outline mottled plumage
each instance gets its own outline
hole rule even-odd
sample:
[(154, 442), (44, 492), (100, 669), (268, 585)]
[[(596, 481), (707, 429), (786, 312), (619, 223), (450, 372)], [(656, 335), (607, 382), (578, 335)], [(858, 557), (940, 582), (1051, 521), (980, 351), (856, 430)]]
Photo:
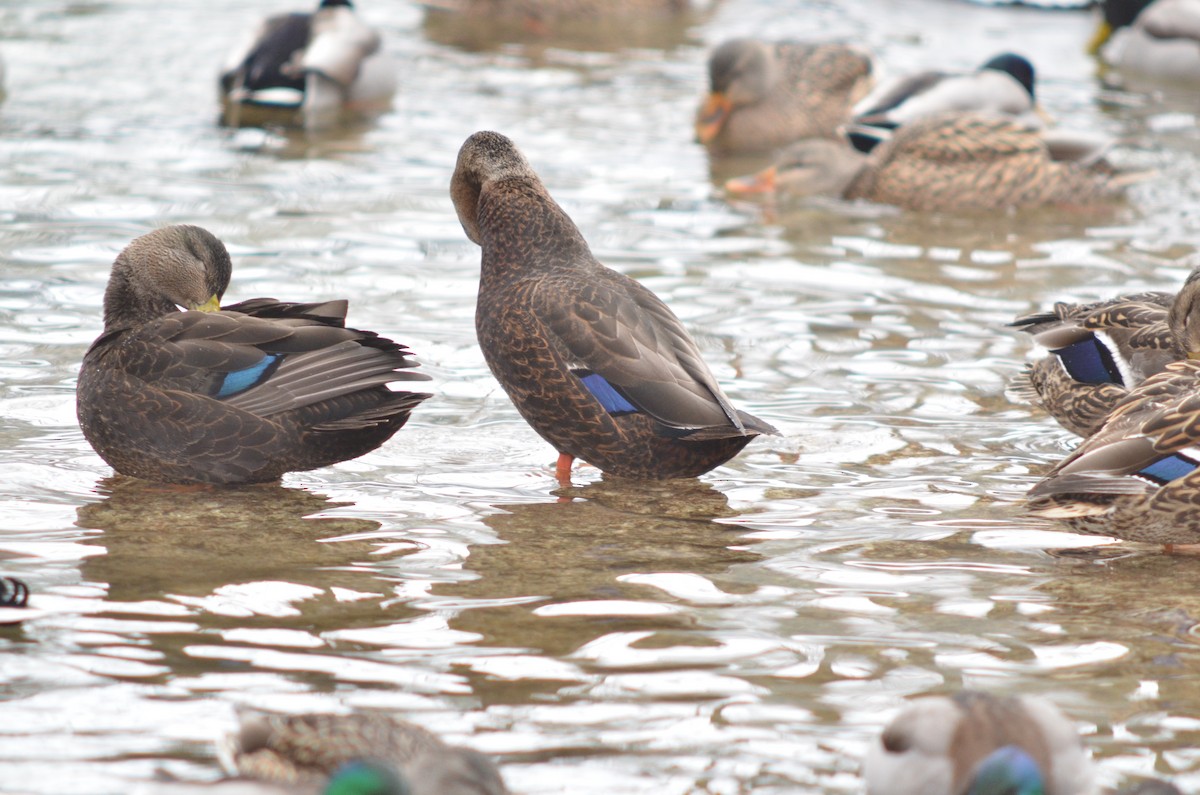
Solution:
[(1101, 21), (1088, 47), (1090, 52), (1099, 53), (1105, 62), (1125, 72), (1141, 74), (1152, 77), (1200, 81), (1200, 0), (1101, 0)]
[[(726, 186), (734, 194), (771, 192), (796, 196), (819, 194), (891, 204), (910, 210), (975, 212), (1047, 206), (1090, 206), (1116, 198), (1135, 175), (1115, 175), (1095, 145), (1073, 146), (1060, 134), (1052, 140), (1009, 119), (975, 114), (944, 114), (909, 123), (866, 156), (841, 141), (805, 140), (785, 149), (772, 167), (753, 178), (731, 180)], [(1054, 157), (1066, 152), (1084, 159), (1061, 162)]]
[(1084, 304), (1056, 303), (1051, 311), (1023, 316), (1011, 324), (1030, 334), (1047, 355), (1031, 363), (1017, 380), (1016, 388), (1052, 415), (1063, 427), (1084, 437), (1096, 432), (1113, 408), (1133, 387), (1186, 355), (1179, 347), (1181, 337), (1170, 326), (1170, 316), (1180, 323), (1190, 316), (1183, 304), (1180, 312), (1170, 313), (1172, 303), (1192, 304), (1200, 293), (1200, 281), (1194, 273), (1178, 296), (1163, 292), (1148, 292)]
[(1000, 697), (964, 690), (951, 697), (923, 697), (911, 703), (889, 725), (864, 758), (862, 773), (869, 795), (963, 795), (969, 792), (1008, 793), (1012, 795), (1089, 795), (1094, 792), (1093, 767), (1073, 726), (1051, 703), (1030, 697)]
[(861, 151), (868, 152), (891, 135), (892, 130), (922, 118), (949, 112), (974, 112), (1008, 117), (1034, 129), (1042, 124), (1036, 105), (1034, 66), (1024, 57), (1009, 52), (988, 59), (975, 73), (959, 74), (931, 70), (905, 75), (882, 83), (854, 107), (852, 120), (847, 129), (847, 135), (853, 145)]
[(695, 126), (697, 139), (717, 153), (768, 152), (803, 138), (832, 136), (848, 117), (853, 104), (868, 91), (872, 83), (872, 59), (858, 48), (840, 44), (815, 44), (792, 42), (769, 43), (750, 39), (736, 39), (725, 42), (714, 50), (708, 61), (710, 92), (698, 111)]
[(77, 414), (85, 436), (105, 461), (122, 474), (163, 482), (233, 484), (271, 481), (290, 471), (313, 469), (362, 455), (383, 443), (405, 424), (412, 409), (430, 395), (387, 389), (386, 383), (427, 379), (404, 370), (417, 366), (404, 346), (370, 332), (345, 328), (346, 301), (302, 305), (259, 298), (217, 310), (232, 273), (226, 248), (214, 235), (198, 227), (172, 225), (135, 239), (115, 260), (104, 301), (105, 330), (85, 354), (77, 387)]
[(482, 265), (476, 317), (478, 339), (491, 370), (528, 423), (565, 457), (578, 457), (612, 474), (643, 479), (696, 476), (728, 460), (759, 434), (775, 432), (771, 426), (731, 406), (682, 323), (661, 300), (640, 284), (596, 261), (575, 224), (553, 200), (529, 164), (509, 139), (494, 132), (479, 132), (467, 139), (460, 151), (450, 191), (467, 236), (482, 247)]
[(1165, 323), (1173, 355), (1178, 359), (1132, 388), (1118, 401), (1100, 427), (1029, 492), (1028, 509), (1036, 516), (1063, 520), (1076, 532), (1113, 536), (1128, 540), (1167, 544), (1200, 543), (1200, 447), (1200, 268), (1192, 273), (1171, 306)]
[[(507, 795), (507, 789), (496, 766), (487, 757), (473, 750), (446, 745), (437, 736), (414, 724), (371, 713), (340, 715), (287, 715), (247, 712), (240, 715), (240, 730), (226, 739), (220, 750), (223, 764), (231, 775), (286, 787), (288, 792), (354, 795)], [(363, 783), (375, 783), (378, 788), (366, 789)]]
[(369, 109), (387, 106), (396, 87), (396, 65), (381, 49), (381, 36), (357, 16), (349, 0), (323, 0), (315, 12), (282, 14), (267, 18), (227, 55), (219, 80), (224, 123), (237, 126), (246, 108), (266, 108), (301, 112), (304, 125), (311, 128), (329, 124), (342, 109)]

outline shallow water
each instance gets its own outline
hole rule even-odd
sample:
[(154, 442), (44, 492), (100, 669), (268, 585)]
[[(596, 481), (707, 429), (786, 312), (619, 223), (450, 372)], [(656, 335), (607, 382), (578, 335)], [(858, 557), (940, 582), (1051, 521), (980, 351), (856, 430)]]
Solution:
[[(8, 95), (0, 110), (0, 404), (1, 572), (27, 580), (43, 617), (0, 632), (0, 791), (39, 793), (156, 792), (156, 775), (203, 782), (219, 776), (211, 745), (241, 703), (282, 710), (390, 709), (496, 756), (514, 793), (856, 792), (861, 751), (908, 695), (971, 686), (1048, 695), (1080, 723), (1110, 785), (1148, 773), (1175, 774), (1185, 789), (1200, 786), (1200, 680), (1194, 677), (1200, 574), (1193, 560), (1051, 531), (1019, 516), (1018, 498), (1073, 442), (1047, 418), (1005, 394), (1027, 348), (1003, 323), (1054, 300), (1178, 286), (1198, 237), (1197, 127), (1189, 91), (1103, 83), (1081, 49), (1092, 24), (1086, 13), (984, 7), (946, 0), (867, 0), (852, 3), (725, 0), (680, 26), (648, 30), (632, 49), (594, 40), (490, 42), (400, 3), (361, 3), (404, 66), (396, 107), (373, 122), (320, 137), (217, 128), (214, 83), (232, 19), (248, 26), (264, 9), (233, 2), (48, 2), (0, 5)], [(165, 223), (200, 223), (228, 242), (236, 265), (229, 301), (267, 294), (299, 301), (349, 295), (352, 323), (401, 339), (421, 356), (436, 394), (390, 444), (357, 461), (245, 490), (183, 492), (112, 477), (74, 424), (73, 387), (80, 357), (100, 328), (99, 304), (112, 258), (132, 237)], [(936, 219), (821, 203), (772, 210), (722, 200), (703, 150), (691, 142), (690, 117), (703, 89), (705, 48), (727, 36), (764, 31), (777, 36), (850, 38), (870, 44), (893, 69), (940, 63), (966, 69), (1017, 41), (1040, 68), (1042, 102), (1060, 123), (1119, 135), (1123, 163), (1161, 171), (1109, 214)], [(473, 339), (479, 251), (463, 236), (446, 191), (458, 145), (480, 127), (513, 136), (604, 261), (650, 285), (689, 324), (733, 401), (783, 430), (696, 483), (630, 486), (583, 467), (564, 491), (552, 480), (553, 451), (523, 423), (489, 374)]]

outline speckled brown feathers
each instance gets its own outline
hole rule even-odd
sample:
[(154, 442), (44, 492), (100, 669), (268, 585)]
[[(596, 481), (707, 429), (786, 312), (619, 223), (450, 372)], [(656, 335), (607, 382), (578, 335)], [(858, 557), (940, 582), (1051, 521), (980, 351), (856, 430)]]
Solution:
[(943, 114), (904, 125), (889, 140), (879, 145), (844, 193), (846, 199), (862, 198), (921, 211), (983, 211), (1051, 205), (1088, 206), (1110, 200), (1121, 193), (1126, 182), (1111, 175), (1111, 168), (1099, 163), (1090, 165), (1054, 161), (1040, 134), (1006, 118), (969, 114)]
[[(730, 405), (682, 324), (658, 298), (638, 283), (597, 263), (575, 225), (554, 201), (511, 141), (497, 133), (483, 132), (471, 136), (462, 147), (450, 190), (465, 231), (484, 250), (476, 322), (480, 345), (491, 369), (524, 418), (562, 454), (581, 458), (609, 473), (638, 478), (691, 477), (708, 470), (731, 458), (755, 436), (775, 429)], [(620, 395), (607, 405), (581, 379), (594, 373)]]
[[(1168, 363), (1186, 358), (1188, 350), (1200, 350), (1200, 269), (1191, 273), (1179, 293), (1146, 292), (1080, 305), (1057, 303), (1052, 311), (1020, 317), (1012, 324), (1031, 334), (1048, 355), (1031, 363), (1015, 386), (1072, 432), (1086, 437), (1097, 431), (1113, 408), (1148, 377), (1163, 371)], [(1081, 372), (1080, 355), (1092, 364), (1091, 372)]]
[(504, 795), (508, 792), (493, 762), (473, 750), (446, 745), (435, 735), (415, 724), (399, 721), (382, 714), (366, 713), (343, 715), (280, 715), (249, 711), (242, 714), (240, 732), (228, 738), (221, 750), (223, 761), (230, 773), (264, 782), (295, 787), (294, 791), (321, 791), (323, 783), (348, 763), (365, 762), (392, 767), (404, 783), (402, 791), (415, 795)]
[[(1104, 393), (1108, 398), (1117, 397), (1105, 419), (1082, 444), (1029, 492), (1028, 508), (1033, 515), (1065, 521), (1073, 531), (1162, 544), (1200, 544), (1200, 360), (1200, 268), (1193, 271), (1178, 294), (1149, 293), (1083, 307), (1070, 322), (1032, 323), (1040, 342), (1052, 347), (1060, 338), (1068, 343), (1080, 336), (1078, 326), (1092, 316), (1121, 379), (1118, 388)], [(1083, 395), (1090, 385), (1073, 385), (1068, 374), (1045, 378), (1066, 394)], [(1056, 412), (1073, 407), (1069, 402), (1052, 406)], [(1101, 400), (1093, 397), (1088, 408), (1096, 408)], [(1070, 316), (1070, 311), (1056, 308), (1058, 313)], [(1054, 374), (1051, 363), (1043, 371)]]
[(1166, 544), (1200, 544), (1200, 472), (1196, 467), (1200, 454), (1200, 361), (1185, 360), (1173, 363), (1129, 392), (1113, 409), (1103, 426), (1029, 491), (1028, 510), (1032, 515), (1061, 520), (1075, 532), (1112, 536), (1127, 540)]
[[(1017, 319), (1012, 325), (1032, 335), (1037, 344), (1048, 351), (1047, 355), (1029, 364), (1015, 385), (1018, 391), (1043, 408), (1064, 427), (1080, 436), (1089, 436), (1097, 430), (1116, 404), (1128, 394), (1128, 390), (1182, 356), (1176, 351), (1168, 321), (1169, 306), (1176, 296), (1168, 293), (1143, 293), (1087, 304), (1056, 303), (1050, 312), (1030, 314)], [(1057, 353), (1086, 345), (1098, 346), (1112, 364), (1110, 381), (1083, 380), (1073, 376)]]
[(709, 58), (710, 93), (697, 114), (696, 129), (699, 140), (718, 153), (767, 152), (802, 138), (831, 136), (848, 117), (853, 104), (866, 94), (872, 83), (872, 62), (861, 49), (841, 44), (815, 44), (792, 42), (771, 43), (748, 39), (734, 39), (717, 47)]
[(405, 347), (373, 333), (344, 328), (346, 303), (294, 304), (259, 298), (213, 312), (229, 280), (229, 257), (220, 241), (199, 227), (176, 226), (157, 230), (134, 241), (116, 259), (105, 300), (106, 329), (86, 353), (77, 386), (77, 412), (84, 435), (104, 460), (120, 473), (163, 482), (251, 483), (274, 480), (289, 471), (312, 469), (362, 455), (383, 443), (404, 425), (412, 409), (429, 395), (389, 390), (385, 384), (426, 378), (403, 370), (416, 366)]

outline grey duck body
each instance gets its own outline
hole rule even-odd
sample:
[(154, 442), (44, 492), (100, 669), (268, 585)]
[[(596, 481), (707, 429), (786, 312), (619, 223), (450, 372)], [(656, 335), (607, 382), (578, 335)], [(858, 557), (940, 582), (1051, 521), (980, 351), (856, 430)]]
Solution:
[(133, 241), (117, 258), (105, 297), (105, 331), (86, 352), (77, 387), (77, 414), (84, 435), (105, 461), (122, 474), (163, 482), (233, 484), (273, 481), (286, 472), (317, 468), (362, 455), (383, 443), (405, 424), (412, 409), (429, 395), (388, 389), (386, 383), (427, 378), (404, 370), (416, 366), (404, 346), (370, 332), (345, 328), (346, 301), (304, 305), (259, 298), (215, 311), (229, 281), (231, 264), (221, 241), (199, 227), (175, 226), (156, 230)]
[[(498, 133), (480, 132), (467, 139), (460, 152), (450, 192), (467, 235), (483, 249), (475, 327), (486, 361), (524, 419), (562, 455), (580, 458), (608, 473), (627, 477), (656, 479), (697, 476), (728, 460), (757, 435), (776, 432), (770, 425), (731, 406), (681, 322), (658, 297), (637, 282), (602, 265), (592, 255), (577, 227), (555, 202), (512, 142)], [(605, 403), (581, 380), (594, 373), (620, 395)]]

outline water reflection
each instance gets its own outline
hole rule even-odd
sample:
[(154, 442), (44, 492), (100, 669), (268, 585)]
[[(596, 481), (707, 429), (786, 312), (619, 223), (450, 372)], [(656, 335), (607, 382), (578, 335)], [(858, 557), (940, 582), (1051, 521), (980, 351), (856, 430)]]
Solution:
[(105, 499), (78, 508), (76, 524), (81, 528), (103, 530), (104, 534), (83, 542), (104, 547), (107, 554), (88, 557), (82, 564), (84, 579), (107, 583), (109, 600), (130, 601), (161, 599), (165, 594), (204, 597), (227, 585), (263, 581), (287, 581), (326, 591), (333, 586), (379, 593), (383, 590), (375, 575), (356, 565), (376, 552), (378, 541), (348, 539), (329, 543), (340, 536), (378, 531), (380, 523), (358, 518), (313, 516), (344, 505), (304, 490), (273, 484), (228, 489), (173, 487), (117, 476), (102, 480), (96, 489)]
[(557, 502), (495, 505), (501, 511), (483, 519), (505, 543), (474, 548), (464, 567), (481, 575), (475, 580), (441, 587), (442, 592), (479, 599), (544, 597), (536, 602), (461, 613), (453, 627), (483, 635), (485, 644), (533, 649), (550, 657), (570, 654), (602, 633), (675, 629), (696, 626), (693, 615), (664, 608), (661, 592), (622, 581), (624, 575), (658, 572), (683, 572), (708, 578), (719, 577), (736, 564), (755, 562), (760, 556), (741, 547), (743, 541), (736, 528), (713, 520), (735, 515), (724, 494), (706, 483), (693, 480), (642, 482), (607, 477), (587, 485), (557, 490)]

